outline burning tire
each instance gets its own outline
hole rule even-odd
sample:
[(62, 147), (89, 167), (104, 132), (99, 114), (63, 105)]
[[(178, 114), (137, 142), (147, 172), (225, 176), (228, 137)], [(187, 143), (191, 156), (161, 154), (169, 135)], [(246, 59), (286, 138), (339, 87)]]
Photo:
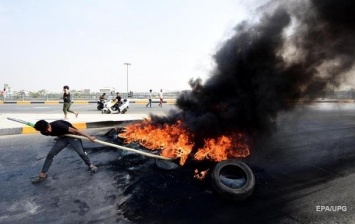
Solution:
[(160, 169), (167, 170), (171, 170), (178, 169), (180, 167), (176, 162), (164, 160), (159, 159), (155, 159), (155, 162), (158, 168), (159, 167)]
[(212, 184), (216, 191), (222, 196), (228, 199), (239, 201), (245, 199), (251, 195), (254, 189), (255, 183), (255, 178), (253, 173), (251, 169), (245, 164), (239, 161), (235, 160), (226, 160), (217, 164), (211, 174)]

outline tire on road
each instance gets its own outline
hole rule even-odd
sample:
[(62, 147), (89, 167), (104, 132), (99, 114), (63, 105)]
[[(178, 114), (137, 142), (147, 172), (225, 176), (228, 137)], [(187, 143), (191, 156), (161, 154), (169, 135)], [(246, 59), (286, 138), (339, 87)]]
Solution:
[(219, 195), (225, 198), (236, 201), (240, 201), (245, 199), (249, 197), (253, 192), (255, 185), (255, 179), (254, 175), (252, 171), (245, 163), (235, 160), (226, 160), (218, 163), (213, 170), (211, 174), (212, 185)]
[(172, 170), (180, 168), (180, 165), (173, 161), (164, 160), (156, 158), (155, 161), (156, 166), (161, 169), (166, 170)]

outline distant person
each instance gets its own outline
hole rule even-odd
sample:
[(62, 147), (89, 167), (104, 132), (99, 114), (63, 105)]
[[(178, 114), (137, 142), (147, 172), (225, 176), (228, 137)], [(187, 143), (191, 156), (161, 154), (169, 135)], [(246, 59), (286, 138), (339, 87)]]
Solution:
[(108, 100), (112, 100), (116, 97), (114, 97), (115, 92), (113, 91), (111, 91), (110, 94), (110, 96), (108, 96)]
[(98, 110), (102, 110), (104, 107), (105, 102), (106, 98), (106, 93), (103, 93), (99, 98), (98, 102), (97, 103), (97, 108)]
[(103, 93), (99, 98), (100, 101), (105, 101), (106, 99), (106, 93)]
[(7, 100), (6, 99), (7, 94), (6, 89), (4, 89), (3, 94), (3, 101)]
[(164, 90), (160, 89), (159, 96), (159, 101), (160, 99), (159, 106), (162, 107), (163, 99), (163, 91)]
[(118, 93), (117, 91), (115, 100), (119, 103), (120, 103), (122, 98), (121, 97), (119, 91)]
[(72, 103), (72, 99), (69, 89), (69, 85), (68, 87), (67, 85), (63, 87), (63, 105), (64, 119), (68, 119), (67, 116), (67, 112), (74, 113), (75, 115), (75, 117), (77, 117), (79, 113), (75, 112), (70, 109)]
[(115, 105), (119, 105), (121, 102), (122, 97), (121, 97), (119, 92), (117, 92), (116, 95), (115, 100), (114, 98)]
[(96, 138), (94, 136), (90, 136), (76, 129), (72, 124), (68, 122), (63, 120), (59, 120), (49, 123), (44, 120), (40, 120), (34, 124), (34, 128), (38, 131), (40, 131), (42, 135), (51, 136), (58, 136), (57, 140), (47, 155), (40, 174), (39, 175), (38, 179), (32, 181), (33, 184), (37, 184), (46, 179), (48, 171), (52, 163), (55, 156), (68, 145), (71, 145), (72, 147), (78, 154), (88, 167), (89, 171), (93, 172), (97, 172), (97, 167), (92, 164), (86, 153), (83, 148), (82, 140), (80, 139), (64, 136), (66, 134), (72, 134), (84, 136), (93, 142)]
[(148, 102), (146, 106), (147, 108), (149, 104), (150, 108), (151, 107), (152, 101), (152, 90), (150, 90), (148, 96)]
[(116, 108), (118, 112), (120, 112), (119, 107), (121, 104), (121, 99), (122, 99), (119, 92), (116, 93), (116, 98), (112, 101), (115, 101), (113, 103), (115, 104), (113, 104), (115, 108)]

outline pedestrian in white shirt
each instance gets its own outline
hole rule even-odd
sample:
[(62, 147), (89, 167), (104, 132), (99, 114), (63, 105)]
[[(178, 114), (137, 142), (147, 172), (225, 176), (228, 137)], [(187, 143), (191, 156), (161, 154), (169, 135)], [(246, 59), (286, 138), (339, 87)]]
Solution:
[(159, 93), (160, 103), (159, 101), (159, 106), (162, 107), (163, 99), (163, 94), (162, 90), (163, 92), (162, 88)]

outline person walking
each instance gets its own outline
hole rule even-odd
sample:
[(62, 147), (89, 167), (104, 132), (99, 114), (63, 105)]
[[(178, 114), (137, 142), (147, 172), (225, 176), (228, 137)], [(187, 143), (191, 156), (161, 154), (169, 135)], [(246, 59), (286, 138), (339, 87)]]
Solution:
[(76, 114), (75, 115), (75, 117), (77, 117), (79, 113), (75, 112), (70, 109), (72, 102), (72, 100), (71, 95), (69, 89), (69, 85), (68, 87), (67, 85), (63, 87), (63, 105), (64, 119), (68, 119), (67, 116), (67, 114), (68, 112)]
[(162, 107), (163, 99), (163, 91), (164, 90), (160, 89), (159, 96), (159, 101), (160, 99), (159, 106)]
[(151, 107), (152, 99), (152, 91), (151, 89), (148, 95), (148, 100), (149, 100), (146, 106), (147, 108), (149, 104), (150, 108)]
[(57, 120), (50, 123), (44, 120), (40, 120), (34, 124), (34, 128), (38, 131), (43, 135), (48, 136), (56, 136), (58, 137), (55, 143), (47, 155), (41, 171), (39, 175), (38, 179), (32, 181), (33, 184), (37, 184), (41, 182), (47, 178), (47, 173), (52, 163), (55, 156), (68, 145), (71, 145), (73, 148), (85, 163), (88, 167), (89, 171), (93, 172), (97, 172), (97, 167), (92, 164), (89, 158), (83, 148), (82, 140), (80, 139), (64, 136), (66, 134), (72, 134), (84, 136), (93, 142), (96, 138), (94, 136), (90, 136), (81, 131), (77, 129), (70, 123), (64, 120)]

